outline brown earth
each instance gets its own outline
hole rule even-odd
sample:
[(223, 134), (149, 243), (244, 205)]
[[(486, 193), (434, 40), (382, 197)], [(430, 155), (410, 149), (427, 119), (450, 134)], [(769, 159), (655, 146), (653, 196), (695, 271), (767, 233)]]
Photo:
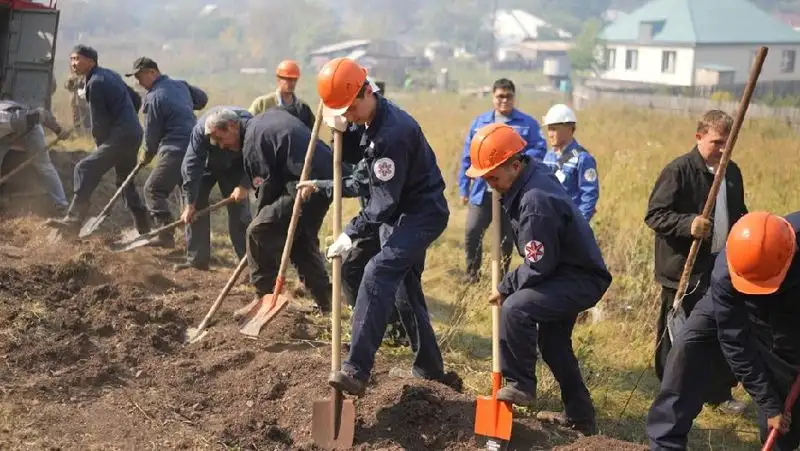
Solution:
[[(199, 323), (233, 269), (213, 266), (211, 271), (172, 272), (170, 263), (181, 260), (182, 248), (173, 251), (145, 248), (118, 255), (106, 250), (111, 234), (76, 242), (48, 241), (48, 230), (31, 217), (11, 218), (7, 212), (0, 219), (0, 441), (2, 449), (215, 449), (292, 450), (314, 449), (310, 424), (313, 401), (330, 396), (325, 382), (330, 366), (330, 348), (324, 341), (328, 326), (326, 319), (307, 315), (297, 308), (286, 309), (253, 340), (239, 334), (230, 314), (251, 299), (246, 285), (235, 286), (203, 341), (184, 344), (186, 328)], [(437, 383), (391, 379), (387, 374), (391, 366), (406, 364), (381, 355), (366, 395), (356, 400), (356, 450), (476, 450), (481, 448), (473, 436), (474, 397)], [(577, 440), (576, 432), (541, 426), (533, 418), (515, 417), (514, 441), (509, 449), (544, 449), (579, 450), (638, 449), (643, 448), (599, 436)], [(110, 196), (114, 186), (105, 185), (101, 194)], [(105, 231), (114, 233), (114, 223)]]

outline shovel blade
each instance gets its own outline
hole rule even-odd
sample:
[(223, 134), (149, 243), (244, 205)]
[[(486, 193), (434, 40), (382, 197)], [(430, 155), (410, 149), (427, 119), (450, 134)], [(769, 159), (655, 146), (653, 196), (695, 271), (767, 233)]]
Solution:
[(488, 440), (486, 449), (505, 449), (510, 441), (513, 422), (513, 413), (511, 405), (504, 401), (500, 401), (492, 396), (482, 396), (477, 398), (476, 406), (475, 425), (474, 432), (477, 435), (487, 438)]
[(335, 392), (330, 399), (314, 401), (312, 415), (312, 434), (315, 444), (324, 449), (348, 449), (353, 447), (355, 431), (355, 407), (352, 399), (347, 399), (339, 392)]
[(256, 298), (245, 306), (234, 311), (233, 316), (234, 320), (238, 321), (242, 320), (246, 318), (252, 318), (258, 310), (261, 304), (261, 298)]
[(186, 330), (186, 333), (184, 339), (185, 343), (190, 344), (195, 343), (201, 340), (208, 334), (208, 330), (204, 329), (200, 330), (199, 328), (191, 327)]
[(680, 335), (684, 327), (687, 320), (686, 314), (682, 307), (679, 307), (676, 311), (671, 310), (668, 314), (667, 329), (669, 336), (671, 342), (674, 342), (676, 337)]
[(131, 241), (127, 241), (114, 243), (111, 247), (112, 252), (118, 252), (116, 253), (129, 251), (137, 248), (145, 246), (149, 243), (149, 239), (145, 237), (140, 237)]
[(84, 238), (90, 235), (96, 231), (99, 227), (102, 222), (107, 218), (104, 214), (103, 216), (91, 217), (84, 223), (80, 230), (79, 235), (80, 238)]
[(278, 313), (288, 306), (289, 302), (288, 296), (284, 295), (279, 295), (273, 306), (272, 304), (272, 294), (266, 294), (259, 300), (261, 301), (257, 311), (251, 316), (247, 320), (239, 330), (242, 334), (253, 337), (257, 337), (262, 327), (272, 320)]

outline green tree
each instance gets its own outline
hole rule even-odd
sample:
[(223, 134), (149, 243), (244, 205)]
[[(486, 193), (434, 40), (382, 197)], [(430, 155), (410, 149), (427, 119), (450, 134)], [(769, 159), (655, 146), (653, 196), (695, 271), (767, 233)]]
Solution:
[(603, 25), (601, 21), (597, 19), (589, 19), (583, 26), (580, 32), (576, 37), (574, 42), (574, 46), (569, 52), (570, 61), (573, 69), (580, 70), (589, 70), (595, 72), (599, 70), (601, 61), (598, 58), (598, 49), (602, 46), (599, 37)]

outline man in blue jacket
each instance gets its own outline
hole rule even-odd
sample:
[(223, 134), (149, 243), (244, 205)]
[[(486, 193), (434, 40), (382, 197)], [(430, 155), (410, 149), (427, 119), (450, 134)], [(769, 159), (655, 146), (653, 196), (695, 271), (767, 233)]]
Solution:
[[(135, 76), (140, 86), (147, 90), (143, 103), (145, 152), (141, 163), (147, 165), (158, 155), (158, 162), (151, 172), (144, 186), (145, 199), (152, 220), (157, 228), (173, 222), (168, 199), (173, 189), (181, 183), (181, 164), (189, 142), (191, 133), (196, 121), (194, 110), (204, 109), (209, 99), (204, 91), (191, 85), (184, 81), (174, 80), (161, 73), (156, 62), (146, 57), (140, 57), (133, 64), (133, 71), (125, 77)], [(148, 244), (170, 248), (175, 246), (173, 231), (162, 233)]]
[(216, 184), (222, 197), (232, 197), (236, 203), (227, 204), (228, 226), (229, 236), (238, 259), (244, 258), (246, 251), (246, 230), (252, 218), (248, 198), (250, 181), (246, 176), (241, 152), (231, 152), (223, 150), (218, 143), (211, 141), (205, 130), (206, 121), (211, 117), (218, 117), (219, 112), (226, 111), (231, 115), (231, 120), (239, 121), (242, 131), (252, 116), (245, 108), (218, 106), (210, 109), (198, 119), (191, 132), (189, 143), (182, 160), (180, 171), (182, 179), (182, 190), (185, 204), (181, 219), (186, 223), (187, 261), (174, 266), (175, 271), (192, 268), (202, 270), (208, 270), (211, 257), (211, 220), (209, 214), (194, 219), (195, 212), (209, 206), (209, 195)]
[(797, 248), (800, 237), (800, 211), (783, 217), (762, 211), (746, 213), (732, 227), (724, 248), (716, 258), (709, 288), (703, 298), (697, 303), (677, 336), (668, 355), (660, 391), (652, 404), (647, 417), (647, 432), (652, 450), (685, 450), (693, 420), (701, 411), (709, 384), (715, 381), (707, 376), (713, 373), (721, 360), (728, 365), (756, 404), (762, 444), (766, 439), (769, 429), (777, 429), (781, 432), (773, 451), (796, 450), (800, 444), (800, 425), (791, 419), (800, 418), (800, 402), (795, 401), (789, 416), (784, 415), (785, 400), (800, 370), (800, 255)]
[[(86, 76), (86, 96), (91, 108), (92, 134), (97, 146), (96, 150), (78, 162), (74, 169), (74, 196), (65, 218), (48, 221), (48, 225), (61, 229), (71, 234), (77, 234), (88, 215), (91, 196), (106, 172), (113, 168), (115, 172), (116, 183), (119, 187), (136, 166), (139, 147), (142, 141), (143, 131), (136, 114), (141, 106), (141, 97), (123, 81), (118, 73), (98, 66), (98, 56), (96, 50), (84, 45), (78, 45), (72, 51), (70, 57), (71, 67), (77, 74)], [(146, 208), (136, 189), (135, 181), (131, 181), (122, 192), (123, 199), (132, 214), (136, 229), (141, 234), (150, 232), (150, 223)]]
[[(471, 125), (465, 141), (459, 175), (459, 191), (462, 204), (469, 205), (465, 235), (466, 273), (466, 282), (477, 282), (482, 259), (482, 239), (491, 222), (491, 189), (484, 180), (471, 178), (465, 173), (471, 164), (470, 147), (473, 136), (477, 130), (488, 124), (503, 123), (512, 127), (526, 142), (524, 152), (535, 159), (542, 160), (547, 150), (546, 144), (539, 125), (535, 119), (515, 108), (515, 86), (512, 81), (504, 78), (496, 81), (493, 86), (493, 97), (494, 109), (478, 116)], [(502, 240), (503, 272), (507, 272), (514, 241), (510, 234), (508, 219), (504, 214), (502, 225), (503, 242)]]
[(595, 158), (574, 138), (577, 120), (575, 114), (566, 104), (556, 104), (550, 108), (544, 118), (544, 125), (547, 129), (548, 140), (551, 148), (545, 156), (544, 163), (552, 170), (584, 217), (589, 222), (595, 214), (599, 195), (599, 180)]
[(526, 144), (512, 128), (502, 124), (491, 124), (477, 130), (471, 145), (471, 165), (467, 173), (471, 177), (481, 177), (501, 194), (502, 209), (509, 215), (519, 253), (525, 259), (522, 264), (505, 275), (488, 302), (501, 304), (500, 359), (502, 373), (507, 383), (497, 394), (497, 399), (519, 405), (530, 405), (535, 401), (536, 385), (535, 369), (537, 343), (543, 359), (550, 368), (561, 389), (564, 412), (538, 412), (537, 419), (575, 429), (588, 436), (596, 432), (595, 412), (589, 392), (584, 382), (572, 347), (571, 336), (578, 314), (596, 304), (608, 289), (612, 279), (590, 227), (552, 173), (545, 165), (524, 153)]

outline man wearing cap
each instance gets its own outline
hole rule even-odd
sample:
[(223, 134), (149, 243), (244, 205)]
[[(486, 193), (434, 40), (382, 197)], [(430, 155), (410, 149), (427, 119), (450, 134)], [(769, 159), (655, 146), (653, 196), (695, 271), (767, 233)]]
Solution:
[(577, 120), (575, 114), (566, 104), (556, 104), (549, 109), (543, 120), (551, 148), (545, 156), (543, 161), (554, 173), (588, 223), (595, 214), (599, 195), (599, 181), (596, 162), (594, 158), (574, 137)]
[(800, 425), (791, 419), (800, 417), (800, 402), (794, 402), (790, 416), (784, 415), (784, 402), (800, 370), (800, 256), (797, 249), (800, 232), (800, 211), (783, 217), (765, 212), (753, 212), (745, 215), (732, 227), (724, 248), (716, 258), (711, 277), (710, 288), (694, 308), (676, 339), (668, 356), (660, 392), (652, 403), (647, 418), (647, 432), (652, 450), (683, 450), (694, 419), (701, 411), (707, 386), (714, 381), (708, 377), (721, 354), (756, 405), (762, 444), (770, 429), (779, 429), (780, 435), (773, 450), (782, 451), (797, 449), (800, 444)]
[(60, 177), (51, 160), (46, 146), (44, 126), (56, 133), (60, 139), (66, 139), (70, 133), (62, 128), (51, 113), (44, 108), (31, 108), (25, 105), (9, 100), (0, 100), (0, 167), (9, 151), (20, 151), (30, 154), (25, 158), (32, 158), (32, 164), (41, 177), (41, 183), (52, 200), (55, 212), (60, 216), (66, 212), (68, 204)]
[[(136, 166), (138, 150), (142, 141), (143, 131), (136, 114), (141, 106), (141, 97), (123, 81), (119, 74), (111, 70), (98, 66), (97, 53), (93, 48), (83, 45), (77, 45), (70, 54), (70, 63), (73, 71), (86, 77), (86, 95), (91, 108), (92, 132), (97, 149), (78, 162), (74, 169), (74, 195), (65, 218), (49, 221), (48, 225), (76, 234), (88, 214), (91, 196), (106, 172), (113, 168), (115, 172), (116, 183), (119, 187)], [(137, 191), (135, 182), (131, 181), (122, 192), (123, 199), (131, 212), (137, 231), (141, 234), (150, 232), (150, 223), (146, 209)]]
[(373, 367), (375, 356), (383, 338), (399, 287), (404, 284), (415, 316), (419, 343), (410, 373), (397, 368), (393, 375), (445, 381), (442, 358), (428, 314), (421, 281), (427, 248), (439, 237), (446, 227), (449, 217), (449, 211), (444, 195), (445, 184), (433, 153), (418, 123), (407, 113), (375, 91), (375, 87), (367, 78), (367, 71), (350, 58), (335, 58), (326, 63), (318, 76), (317, 88), (324, 106), (324, 118), (327, 124), (340, 131), (345, 131), (347, 122), (366, 125), (364, 163), (369, 175), (367, 203), (328, 249), (327, 258), (343, 256), (353, 248), (353, 241), (379, 233), (382, 247), (367, 263), (358, 293), (352, 320), (352, 338), (349, 354), (340, 371), (332, 374), (328, 382), (337, 389), (355, 395), (363, 394)]
[[(477, 130), (490, 123), (504, 123), (514, 128), (526, 142), (525, 152), (532, 157), (540, 160), (544, 158), (547, 147), (538, 122), (532, 117), (515, 108), (515, 84), (510, 80), (501, 77), (493, 85), (493, 109), (478, 116), (470, 126), (464, 145), (458, 179), (460, 196), (462, 205), (469, 205), (465, 234), (466, 274), (466, 283), (476, 282), (479, 278), (479, 271), (482, 260), (482, 239), (492, 220), (491, 189), (481, 178), (474, 179), (467, 176), (466, 171), (470, 165), (470, 146), (472, 138)], [(514, 241), (510, 233), (508, 219), (504, 214), (501, 223), (503, 237), (501, 245), (503, 260), (503, 274), (508, 271)]]
[(232, 106), (216, 106), (204, 113), (196, 122), (192, 129), (188, 146), (183, 157), (180, 171), (182, 179), (182, 189), (185, 206), (180, 218), (186, 225), (187, 261), (174, 266), (175, 271), (192, 268), (200, 270), (208, 270), (211, 258), (211, 222), (210, 215), (205, 215), (195, 218), (195, 212), (209, 206), (209, 195), (216, 184), (222, 197), (231, 197), (235, 202), (227, 205), (228, 233), (235, 253), (240, 261), (246, 254), (246, 230), (252, 218), (248, 198), (250, 182), (244, 170), (244, 165), (241, 152), (232, 152), (222, 148), (218, 142), (212, 141), (206, 131), (206, 122), (211, 118), (219, 118), (219, 113), (224, 112), (230, 120), (238, 122), (241, 131), (253, 117), (246, 109)]
[[(302, 172), (312, 131), (296, 117), (284, 110), (273, 108), (250, 119), (240, 120), (238, 114), (228, 109), (223, 109), (209, 116), (205, 121), (206, 134), (224, 150), (241, 151), (247, 180), (256, 190), (258, 213), (247, 229), (247, 258), (256, 295), (260, 298), (273, 292), (287, 235), (297, 191), (296, 186)], [(318, 235), (331, 201), (324, 193), (312, 194), (306, 201), (298, 222), (290, 257), (302, 281), (315, 300), (320, 313), (328, 313), (331, 307), (331, 286), (319, 245)], [(332, 153), (324, 142), (317, 140), (311, 167), (311, 177), (327, 179), (332, 178)]]
[(252, 103), (249, 110), (254, 116), (262, 113), (268, 109), (276, 107), (283, 107), (296, 110), (290, 112), (301, 120), (309, 129), (313, 128), (315, 117), (309, 106), (295, 95), (295, 91), (296, 85), (300, 77), (300, 70), (299, 66), (295, 61), (289, 60), (284, 60), (277, 66), (276, 71), (277, 87), (276, 91), (256, 98)]
[[(143, 100), (145, 150), (141, 163), (147, 165), (158, 155), (158, 162), (151, 172), (144, 186), (145, 199), (152, 220), (157, 228), (174, 222), (168, 199), (174, 188), (181, 183), (181, 164), (189, 142), (191, 133), (196, 121), (194, 110), (204, 109), (209, 99), (204, 91), (181, 80), (174, 80), (161, 73), (156, 62), (146, 57), (139, 57), (133, 64), (133, 70), (126, 77), (136, 76), (137, 81), (147, 92)], [(162, 233), (148, 244), (170, 248), (175, 246), (173, 231)]]
[(535, 401), (536, 385), (535, 369), (537, 342), (542, 357), (559, 384), (565, 412), (539, 412), (537, 419), (575, 429), (587, 435), (596, 433), (595, 411), (589, 392), (583, 380), (571, 343), (572, 331), (579, 313), (594, 306), (605, 293), (612, 280), (592, 231), (587, 222), (547, 166), (524, 153), (526, 142), (510, 127), (504, 124), (490, 124), (478, 130), (473, 137), (470, 150), (472, 163), (466, 174), (474, 178), (480, 177), (501, 194), (502, 209), (509, 215), (519, 253), (525, 262), (504, 276), (488, 302), (501, 304), (500, 361), (506, 384), (497, 394), (497, 399), (519, 405), (530, 405)]

